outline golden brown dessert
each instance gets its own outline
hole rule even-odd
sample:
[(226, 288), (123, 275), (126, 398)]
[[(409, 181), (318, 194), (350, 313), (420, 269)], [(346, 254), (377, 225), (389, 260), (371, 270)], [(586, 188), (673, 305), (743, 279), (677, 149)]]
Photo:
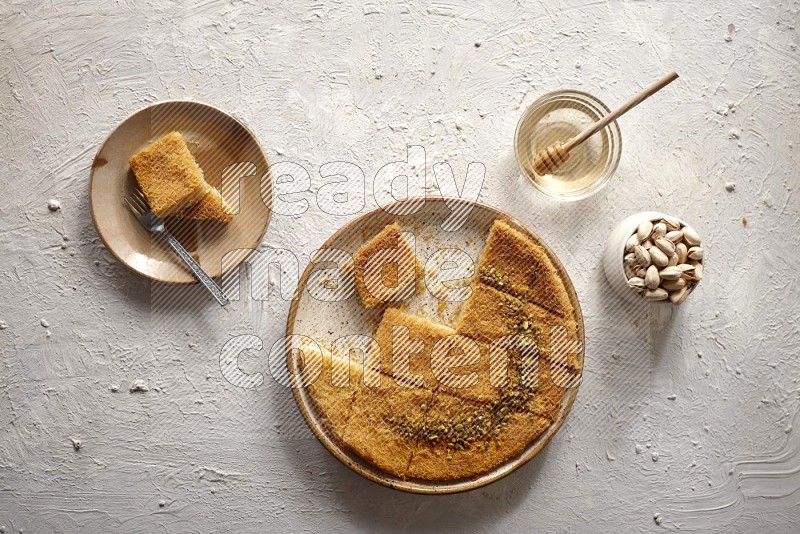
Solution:
[(519, 455), (539, 436), (549, 428), (551, 421), (532, 412), (522, 410), (514, 411), (507, 410), (506, 403), (496, 404), (471, 405), (463, 400), (441, 393), (437, 393), (432, 406), (427, 412), (425, 424), (417, 431), (428, 437), (414, 452), (405, 476), (409, 478), (450, 481), (478, 476)]
[(335, 440), (368, 462), (390, 473), (403, 477), (413, 452), (419, 441), (399, 433), (394, 419), (400, 414), (409, 422), (421, 425), (426, 410), (433, 396), (433, 390), (414, 387), (387, 376), (381, 376), (378, 385), (371, 386), (365, 385), (363, 364), (336, 356), (331, 357), (314, 349), (304, 349), (311, 357), (306, 363), (323, 360), (322, 371), (307, 386), (321, 423)]
[(230, 222), (234, 217), (233, 211), (221, 196), (220, 192), (215, 188), (211, 187), (211, 190), (207, 193), (196, 203), (184, 209), (176, 215), (179, 217), (186, 219), (214, 221), (224, 223)]
[(353, 259), (356, 290), (363, 304), (367, 309), (382, 303), (400, 302), (411, 297), (416, 289), (417, 281), (422, 278), (422, 268), (416, 258), (414, 249), (402, 233), (399, 225), (395, 223), (386, 226), (355, 253)]
[(455, 330), (395, 308), (387, 308), (374, 336), (380, 349), (380, 360), (374, 357), (374, 361), (380, 361), (380, 368), (383, 373), (403, 382), (431, 390), (441, 391), (478, 401), (490, 401), (498, 398), (499, 389), (491, 384), (488, 346), (466, 337), (457, 335)]
[(567, 386), (574, 387), (575, 373), (557, 364), (550, 362), (541, 362), (538, 368), (538, 375), (535, 380), (535, 393), (524, 403), (522, 411), (537, 415), (552, 422), (557, 418)]
[[(371, 387), (364, 385), (364, 364), (335, 356), (320, 355), (306, 360), (312, 362), (324, 361), (319, 378), (308, 387), (323, 424), (334, 439), (366, 461), (397, 477), (430, 480), (455, 480), (480, 474), (516, 456), (547, 428), (557, 415), (564, 389), (551, 381), (549, 367), (543, 367), (532, 374), (533, 380), (526, 380), (519, 355), (511, 349), (508, 359), (508, 380), (501, 386), (492, 385), (488, 372), (489, 362), (488, 346), (457, 334), (450, 328), (393, 308), (387, 308), (375, 336), (380, 352), (378, 358), (372, 353), (366, 360), (377, 367), (369, 369), (380, 374), (379, 386)], [(436, 350), (451, 351), (448, 367), (457, 376), (476, 375), (479, 381), (466, 387), (456, 383), (444, 383), (435, 368)], [(474, 349), (465, 366), (458, 359)]]
[(514, 228), (505, 221), (498, 219), (493, 224), (483, 253), (479, 261), (477, 277), (481, 281), (490, 286), (530, 303), (536, 304), (563, 318), (572, 318), (573, 310), (568, 295), (560, 275), (542, 248), (522, 232)]
[(399, 415), (392, 421), (402, 435), (417, 442), (405, 477), (429, 480), (452, 480), (466, 478), (484, 473), (501, 464), (516, 457), (550, 426), (559, 413), (565, 389), (552, 382), (549, 366), (542, 366), (534, 380), (524, 380), (517, 355), (512, 355), (509, 371), (510, 377), (509, 385), (498, 390), (496, 399), (489, 401), (470, 400), (458, 394), (437, 389), (421, 423), (410, 421)]
[(210, 187), (203, 178), (203, 173), (190, 152), (181, 134), (173, 131), (142, 150), (130, 158), (130, 165), (135, 175), (136, 179), (152, 210), (157, 216), (162, 217), (176, 213), (185, 207), (195, 203), (210, 191)]
[[(576, 343), (578, 334), (576, 323), (572, 315), (563, 318), (536, 304), (526, 303), (512, 295), (493, 288), (479, 281), (474, 281), (472, 289), (472, 293), (464, 306), (457, 331), (459, 333), (490, 344), (504, 337), (514, 335), (534, 340), (542, 360), (554, 361), (574, 370), (580, 370), (580, 350), (571, 350), (570, 340)], [(553, 348), (559, 349), (554, 354)]]
[[(386, 309), (373, 337), (376, 343), (366, 358), (369, 372), (381, 378), (379, 388), (363, 385), (364, 365), (334, 356), (326, 366), (335, 371), (339, 360), (361, 381), (349, 389), (315, 384), (309, 389), (334, 439), (364, 460), (398, 478), (437, 481), (462, 480), (484, 474), (518, 456), (558, 420), (567, 388), (577, 385), (581, 367), (581, 350), (556, 354), (558, 346), (572, 347), (561, 338), (577, 340), (579, 330), (566, 289), (544, 250), (503, 221), (495, 221), (482, 257), (471, 297), (466, 301), (456, 330), (391, 306)], [(400, 226), (390, 225), (360, 251), (369, 256), (388, 242), (396, 246)]]
[(405, 435), (398, 431), (397, 420), (400, 413), (406, 421), (421, 425), (434, 392), (424, 388), (418, 388), (384, 376), (379, 387), (362, 386), (353, 400), (347, 429), (344, 435), (344, 443), (360, 457), (381, 469), (404, 479), (410, 459), (420, 442), (416, 437)]
[(350, 416), (350, 410), (354, 397), (363, 383), (363, 371), (362, 366), (345, 359), (333, 358), (326, 352), (320, 352), (316, 347), (302, 347), (303, 355), (298, 359), (299, 369), (307, 382), (303, 385), (308, 388), (320, 418), (321, 425), (338, 441), (342, 441)]

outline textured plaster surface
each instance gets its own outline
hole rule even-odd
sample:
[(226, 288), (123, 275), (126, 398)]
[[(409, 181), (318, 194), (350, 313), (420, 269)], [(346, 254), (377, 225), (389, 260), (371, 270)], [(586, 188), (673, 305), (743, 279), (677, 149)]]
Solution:
[[(40, 2), (31, 0), (0, 3), (0, 444), (0, 523), (5, 532), (158, 532), (363, 530), (600, 532), (795, 532), (800, 521), (800, 348), (797, 256), (800, 204), (797, 188), (800, 142), (800, 5), (797, 1), (629, 2), (258, 2)], [(150, 102), (190, 97), (217, 105), (248, 123), (274, 162), (295, 161), (311, 172), (311, 190), (291, 197), (309, 201), (309, 210), (297, 217), (275, 214), (262, 246), (291, 248), (305, 264), (310, 253), (353, 215), (327, 216), (316, 201), (323, 163), (345, 160), (361, 166), (367, 178), (365, 210), (375, 206), (370, 181), (385, 163), (406, 159), (406, 145), (424, 145), (432, 193), (431, 164), (447, 160), (460, 180), (473, 160), (487, 166), (480, 199), (509, 211), (540, 233), (562, 259), (582, 300), (587, 330), (586, 373), (576, 404), (561, 431), (543, 453), (513, 475), (472, 493), (441, 497), (407, 495), (372, 484), (346, 469), (319, 444), (298, 416), (291, 394), (268, 377), (267, 351), (284, 329), (289, 303), (274, 295), (268, 300), (240, 299), (223, 312), (202, 298), (202, 311), (152, 306), (155, 288), (117, 263), (98, 238), (88, 211), (88, 175), (102, 138), (124, 117)], [(538, 194), (516, 171), (512, 143), (516, 120), (537, 95), (563, 87), (588, 91), (613, 106), (671, 68), (682, 78), (621, 120), (624, 149), (618, 173), (602, 192), (581, 203), (559, 204)], [(599, 266), (604, 240), (616, 222), (632, 213), (653, 208), (690, 220), (708, 246), (706, 278), (665, 329), (651, 329), (646, 316), (625, 312), (606, 286)], [(238, 360), (244, 372), (265, 374), (264, 384), (246, 390), (224, 378), (219, 353), (228, 339), (241, 334), (259, 336), (265, 349), (249, 351)]]

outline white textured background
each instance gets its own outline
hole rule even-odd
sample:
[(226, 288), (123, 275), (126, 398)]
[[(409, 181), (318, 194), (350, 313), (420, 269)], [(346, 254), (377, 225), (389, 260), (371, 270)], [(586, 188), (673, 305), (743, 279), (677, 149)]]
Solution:
[[(794, 532), (800, 522), (800, 342), (797, 262), (800, 69), (797, 1), (631, 2), (369, 2), (181, 2), (177, 7), (153, 0), (67, 3), (30, 0), (0, 3), (0, 374), (0, 522), (5, 532), (181, 532), (293, 530), (442, 530)], [(356, 162), (370, 179), (383, 164), (405, 158), (405, 144), (425, 145), (429, 165), (446, 159), (460, 178), (471, 160), (486, 164), (482, 200), (510, 211), (539, 232), (562, 258), (582, 299), (587, 329), (586, 377), (575, 405), (562, 431), (538, 458), (499, 483), (468, 494), (442, 497), (409, 496), (368, 483), (338, 463), (302, 425), (290, 394), (270, 381), (249, 391), (227, 383), (220, 370), (219, 349), (234, 334), (255, 334), (269, 347), (284, 328), (287, 301), (237, 301), (227, 313), (212, 307), (165, 323), (151, 304), (151, 284), (123, 269), (103, 247), (91, 223), (87, 199), (89, 167), (99, 144), (118, 121), (149, 102), (190, 97), (217, 105), (241, 118), (257, 133), (272, 161), (297, 161), (312, 173), (309, 211), (297, 218), (275, 215), (263, 246), (289, 247), (306, 256), (350, 217), (327, 217), (314, 202), (321, 164), (336, 160)], [(546, 91), (567, 87), (589, 91), (613, 106), (673, 67), (682, 78), (621, 121), (624, 149), (619, 171), (607, 188), (590, 200), (564, 206), (547, 200), (518, 176), (511, 147), (515, 125), (525, 106)], [(686, 218), (700, 231), (709, 250), (705, 280), (664, 331), (650, 333), (640, 317), (641, 343), (616, 345), (612, 329), (628, 328), (598, 269), (603, 241), (617, 220), (643, 209), (659, 209)], [(248, 372), (267, 372), (266, 351), (252, 352), (240, 362)], [(128, 393), (137, 378), (150, 385), (147, 393)], [(47, 210), (51, 197), (61, 202), (61, 212)]]

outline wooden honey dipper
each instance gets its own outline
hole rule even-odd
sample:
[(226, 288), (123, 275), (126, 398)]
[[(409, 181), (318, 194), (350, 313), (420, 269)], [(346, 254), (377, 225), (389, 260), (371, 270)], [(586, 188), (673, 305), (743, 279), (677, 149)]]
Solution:
[(620, 107), (586, 128), (576, 136), (563, 143), (557, 142), (538, 152), (533, 159), (533, 168), (537, 174), (542, 175), (555, 172), (569, 158), (569, 152), (580, 144), (656, 92), (678, 78), (678, 74), (673, 71), (647, 87)]

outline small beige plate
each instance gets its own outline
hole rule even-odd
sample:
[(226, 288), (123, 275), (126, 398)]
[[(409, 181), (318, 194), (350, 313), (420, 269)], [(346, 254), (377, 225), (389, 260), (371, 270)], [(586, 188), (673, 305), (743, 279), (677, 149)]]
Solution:
[[(417, 257), (423, 265), (439, 249), (456, 248), (467, 253), (476, 263), (494, 220), (503, 218), (525, 233), (545, 250), (562, 277), (574, 308), (579, 338), (583, 348), (584, 332), (581, 308), (569, 277), (560, 261), (540, 237), (510, 215), (490, 206), (454, 199), (429, 198), (404, 200), (385, 209), (376, 209), (348, 223), (327, 240), (305, 269), (289, 311), (286, 334), (309, 336), (322, 346), (330, 347), (331, 342), (340, 335), (374, 333), (381, 318), (383, 307), (364, 310), (357, 296), (334, 302), (316, 299), (312, 296), (322, 294), (319, 287), (331, 282), (326, 273), (336, 270), (331, 258), (341, 263), (341, 250), (351, 254), (387, 224), (398, 221), (403, 230), (414, 233)], [(403, 480), (380, 470), (343, 447), (329, 434), (305, 388), (293, 388), (294, 397), (303, 416), (318, 439), (337, 458), (357, 473), (377, 483), (408, 492), (430, 494), (454, 493), (478, 488), (501, 478), (517, 469), (538, 454), (560, 428), (577, 395), (578, 387), (566, 391), (558, 417), (546, 431), (535, 440), (517, 457), (478, 477), (440, 483), (410, 479)], [(421, 290), (405, 304), (410, 311), (452, 326), (462, 303), (438, 301), (428, 290)], [(299, 351), (288, 351), (287, 362), (289, 373), (298, 376)], [(463, 224), (453, 231), (452, 221), (463, 218)], [(582, 368), (584, 355), (582, 350), (579, 359)]]
[(112, 131), (103, 143), (94, 160), (90, 175), (90, 209), (95, 226), (104, 244), (119, 261), (134, 271), (154, 280), (170, 283), (195, 283), (196, 279), (175, 253), (168, 246), (152, 236), (136, 219), (123, 203), (123, 195), (135, 185), (135, 179), (129, 165), (129, 158), (143, 147), (172, 131), (180, 131), (184, 136), (190, 150), (202, 169), (209, 184), (220, 189), (223, 196), (237, 213), (232, 222), (225, 224), (203, 221), (185, 221), (167, 218), (167, 226), (210, 276), (217, 277), (234, 268), (247, 256), (247, 251), (257, 247), (266, 231), (270, 220), (273, 197), (272, 180), (266, 155), (253, 134), (237, 119), (210, 105), (192, 101), (166, 101), (143, 108), (127, 118)]

